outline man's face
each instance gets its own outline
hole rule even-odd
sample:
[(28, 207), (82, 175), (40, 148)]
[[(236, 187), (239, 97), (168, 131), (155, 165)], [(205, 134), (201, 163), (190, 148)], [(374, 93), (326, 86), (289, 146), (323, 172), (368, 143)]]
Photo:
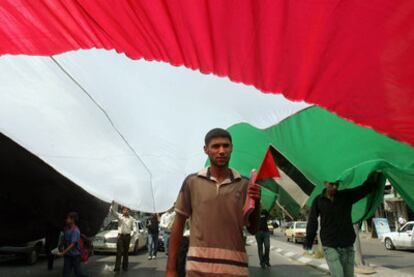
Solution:
[(329, 182), (325, 182), (325, 184), (326, 190), (329, 195), (335, 195), (338, 190), (339, 184), (337, 183)]
[(129, 214), (129, 209), (124, 207), (122, 210), (122, 214), (125, 216), (128, 216)]
[(208, 156), (210, 160), (211, 164), (217, 167), (227, 167), (229, 163), (233, 147), (232, 144), (228, 138), (222, 137), (217, 137), (219, 138), (214, 138), (210, 141), (208, 145), (204, 146), (204, 150), (205, 152)]

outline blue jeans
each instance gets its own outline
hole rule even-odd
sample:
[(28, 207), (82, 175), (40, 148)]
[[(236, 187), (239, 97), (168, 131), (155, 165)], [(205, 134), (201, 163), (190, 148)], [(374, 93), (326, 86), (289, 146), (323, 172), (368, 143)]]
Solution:
[(159, 234), (157, 233), (155, 234), (149, 234), (148, 241), (148, 248), (149, 256), (155, 256), (157, 255), (158, 245), (158, 238)]
[(270, 236), (269, 232), (266, 232), (260, 231), (256, 233), (256, 242), (257, 240), (259, 258), (261, 266), (269, 264), (270, 260), (269, 258), (270, 250)]
[(168, 249), (169, 245), (170, 233), (166, 232), (164, 232), (163, 236), (164, 242), (165, 254), (168, 255)]
[(71, 256), (65, 255), (67, 256), (64, 256), (63, 276), (64, 277), (70, 277), (71, 275), (72, 269), (74, 272), (76, 277), (86, 277), (89, 276), (84, 273), (81, 268), (81, 264), (80, 255), (75, 256)]
[(354, 264), (355, 254), (354, 249), (351, 245), (351, 247), (339, 248), (324, 247), (324, 252), (327, 263), (332, 277), (354, 277)]

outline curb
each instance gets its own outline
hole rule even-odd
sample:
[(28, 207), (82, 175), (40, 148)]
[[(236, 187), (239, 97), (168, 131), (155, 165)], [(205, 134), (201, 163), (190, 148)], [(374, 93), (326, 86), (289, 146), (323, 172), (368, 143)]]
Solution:
[[(304, 256), (303, 254), (291, 250), (287, 250), (281, 247), (273, 246), (270, 247), (270, 252), (276, 253), (287, 258), (298, 262), (305, 265), (310, 266), (323, 272), (329, 273), (329, 269), (325, 259), (316, 259)], [(399, 272), (398, 271), (372, 264), (367, 265), (375, 269), (376, 273), (371, 274), (367, 274), (355, 273), (356, 277), (376, 276), (379, 277), (412, 277), (413, 275), (407, 273)], [(257, 245), (256, 240), (252, 239), (248, 241), (250, 245)], [(283, 245), (286, 243), (273, 239), (270, 240)]]

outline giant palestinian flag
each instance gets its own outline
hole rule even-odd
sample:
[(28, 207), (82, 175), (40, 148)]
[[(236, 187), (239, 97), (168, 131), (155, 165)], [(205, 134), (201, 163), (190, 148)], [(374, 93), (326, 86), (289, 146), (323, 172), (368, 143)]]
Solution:
[(350, 187), (359, 185), (374, 170), (382, 170), (409, 202), (413, 203), (414, 79), (414, 4), (412, 0), (391, 1), (383, 0), (315, 1), (265, 0), (261, 1), (127, 0), (0, 0), (0, 132), (35, 155), (89, 193), (106, 201), (116, 200), (133, 208), (145, 211), (163, 211), (173, 203), (183, 178), (203, 166), (205, 159), (202, 149), (204, 134), (212, 127), (230, 128), (235, 138), (235, 152), (232, 162), (242, 168), (258, 168), (270, 143), (315, 185), (315, 194), (323, 180), (342, 178)]

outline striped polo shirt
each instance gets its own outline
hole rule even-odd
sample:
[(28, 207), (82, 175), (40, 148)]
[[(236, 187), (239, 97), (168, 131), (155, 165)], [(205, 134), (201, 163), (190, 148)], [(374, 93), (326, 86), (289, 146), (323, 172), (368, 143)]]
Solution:
[(243, 238), (243, 229), (244, 225), (243, 212), (243, 206), (246, 198), (248, 181), (240, 176), (237, 171), (230, 169), (228, 178), (220, 183), (211, 175), (208, 168), (202, 170), (196, 174), (191, 175), (186, 178), (180, 191), (176, 205), (176, 212), (190, 218), (191, 220), (190, 235), (190, 246), (187, 258), (186, 270), (189, 277), (204, 276), (248, 276), (248, 261)]

